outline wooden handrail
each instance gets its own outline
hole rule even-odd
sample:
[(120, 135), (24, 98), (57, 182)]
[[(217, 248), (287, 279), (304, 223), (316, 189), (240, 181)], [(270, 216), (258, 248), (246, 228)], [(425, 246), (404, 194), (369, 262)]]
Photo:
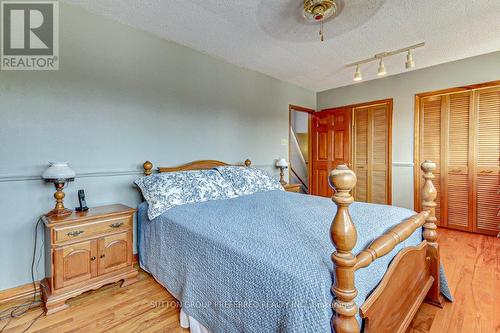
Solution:
[[(361, 330), (355, 316), (359, 310), (354, 300), (358, 293), (355, 285), (354, 274), (356, 270), (367, 266), (377, 259), (389, 253), (400, 243), (406, 239), (417, 229), (423, 226), (423, 236), (435, 253), (430, 255), (435, 262), (432, 269), (439, 269), (439, 257), (437, 239), (435, 209), (436, 205), (435, 201), (437, 193), (431, 181), (435, 177), (432, 173), (436, 165), (430, 161), (425, 161), (421, 167), (424, 172), (425, 183), (422, 191), (423, 205), (424, 210), (420, 213), (413, 216), (396, 225), (390, 230), (374, 240), (369, 247), (354, 256), (351, 250), (355, 247), (357, 240), (357, 234), (355, 226), (350, 215), (348, 207), (354, 200), (350, 193), (356, 183), (356, 175), (345, 165), (340, 165), (332, 171), (329, 177), (336, 191), (332, 198), (337, 206), (337, 211), (330, 228), (330, 236), (336, 250), (332, 255), (332, 260), (334, 264), (335, 278), (332, 287), (332, 291), (336, 297), (332, 303), (334, 313), (331, 324), (334, 331), (338, 333), (357, 333)], [(439, 291), (439, 279), (435, 279), (428, 296), (431, 302), (438, 304), (442, 300)], [(433, 272), (433, 276), (438, 276), (437, 272)]]
[(308, 186), (295, 171), (293, 168), (290, 168), (290, 170), (295, 176), (299, 181), (305, 188), (308, 192)]

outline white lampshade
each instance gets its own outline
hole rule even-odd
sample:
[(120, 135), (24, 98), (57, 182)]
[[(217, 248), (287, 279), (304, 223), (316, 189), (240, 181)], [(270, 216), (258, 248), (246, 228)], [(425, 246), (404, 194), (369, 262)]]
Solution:
[(49, 162), (49, 168), (42, 174), (42, 178), (48, 181), (62, 180), (69, 181), (73, 180), (76, 174), (74, 170), (69, 167), (68, 162), (63, 162), (58, 161), (54, 162)]
[(287, 161), (283, 158), (279, 159), (278, 159), (276, 163), (276, 166), (280, 168), (287, 168), (288, 166), (288, 165)]

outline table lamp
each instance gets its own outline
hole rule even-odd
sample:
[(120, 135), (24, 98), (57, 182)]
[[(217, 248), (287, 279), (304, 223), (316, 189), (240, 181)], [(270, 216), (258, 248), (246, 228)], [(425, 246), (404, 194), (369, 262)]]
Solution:
[(73, 211), (64, 207), (63, 201), (65, 194), (62, 190), (67, 182), (74, 181), (75, 175), (75, 171), (70, 168), (67, 162), (49, 162), (49, 166), (47, 170), (43, 173), (42, 178), (47, 182), (54, 183), (56, 190), (54, 196), (56, 203), (55, 208), (46, 214), (46, 216), (63, 216), (70, 215)]
[(281, 158), (277, 160), (276, 165), (280, 170), (280, 182), (283, 186), (287, 184), (287, 183), (284, 179), (284, 169), (288, 168), (288, 164), (286, 160), (283, 158)]

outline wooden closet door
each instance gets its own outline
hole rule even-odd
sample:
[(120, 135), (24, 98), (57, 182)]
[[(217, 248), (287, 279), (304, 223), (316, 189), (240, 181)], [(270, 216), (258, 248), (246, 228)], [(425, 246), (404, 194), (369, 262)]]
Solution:
[[(419, 126), (420, 146), (420, 154), (419, 159), (421, 163), (426, 160), (430, 160), (436, 164), (436, 170), (433, 172), (435, 176), (433, 183), (437, 192), (437, 196), (435, 201), (437, 205), (435, 213), (438, 225), (445, 225), (441, 219), (441, 112), (442, 96), (423, 97), (420, 102)], [(419, 176), (418, 179), (419, 183), (418, 188), (420, 195), (420, 189), (424, 186), (423, 177)], [(419, 196), (416, 201), (419, 206), (421, 199)]]
[(499, 209), (500, 211), (500, 189), (499, 178), (500, 146), (500, 87), (490, 89), (478, 90), (476, 94), (477, 144), (476, 189), (476, 218), (474, 231), (488, 234), (495, 235), (499, 232), (500, 220)]
[(335, 109), (314, 114), (312, 120), (312, 169), (311, 194), (328, 197), (333, 196), (333, 191), (329, 185), (328, 179), (330, 171), (340, 164), (350, 164), (350, 128), (351, 124), (350, 115), (350, 109)]
[(390, 170), (391, 172), (389, 143), (390, 135), (389, 121), (390, 113), (387, 104), (375, 106), (370, 110), (370, 121), (371, 129), (369, 130), (370, 138), (370, 167), (369, 169), (370, 173), (369, 178), (370, 202), (382, 204), (391, 204), (391, 191)]
[(333, 168), (336, 168), (338, 165), (343, 164), (350, 166), (351, 161), (350, 156), (350, 148), (351, 150), (350, 142), (350, 138), (351, 134), (350, 130), (351, 126), (351, 108), (345, 108), (343, 109), (338, 109), (334, 111), (330, 111), (332, 116), (333, 122), (332, 124), (333, 128), (333, 145), (332, 149), (333, 161)]
[(354, 147), (353, 156), (354, 164), (353, 168), (357, 176), (357, 182), (354, 192), (355, 200), (360, 201), (383, 204), (391, 204), (391, 183), (390, 179), (391, 171), (390, 141), (391, 131), (390, 126), (391, 114), (389, 104), (380, 104), (371, 106), (354, 108), (353, 112), (354, 116), (353, 122), (354, 126), (353, 141)]
[(331, 115), (317, 113), (312, 119), (312, 169), (311, 194), (322, 196), (329, 196), (333, 193), (328, 184), (328, 174), (331, 167), (332, 151), (332, 145), (331, 143), (333, 139), (331, 125), (332, 119)]
[(356, 201), (369, 202), (368, 189), (368, 164), (369, 155), (368, 157), (369, 145), (368, 135), (369, 123), (369, 115), (368, 108), (354, 109), (354, 116), (353, 120), (354, 124), (353, 138), (354, 152), (353, 157), (354, 171), (357, 177), (357, 182), (353, 192), (354, 197)]
[(442, 177), (443, 192), (441, 206), (443, 212), (442, 217), (444, 224), (451, 228), (467, 231), (472, 231), (472, 224), (473, 216), (470, 207), (470, 203), (472, 200), (472, 193), (470, 184), (472, 183), (472, 175), (470, 171), (473, 167), (472, 156), (468, 155), (472, 145), (470, 128), (473, 121), (471, 118), (471, 92), (443, 95), (442, 111), (441, 115), (443, 124), (442, 125), (445, 143), (442, 148), (442, 173), (448, 177)]

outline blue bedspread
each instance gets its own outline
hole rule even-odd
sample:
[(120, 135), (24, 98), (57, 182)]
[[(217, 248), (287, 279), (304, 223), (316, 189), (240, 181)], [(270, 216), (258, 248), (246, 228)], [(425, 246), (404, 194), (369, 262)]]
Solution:
[[(331, 306), (332, 297), (331, 290), (333, 265), (329, 255), (335, 250), (329, 238), (329, 228), (337, 208), (330, 199), (281, 191), (268, 191), (226, 200), (211, 201), (174, 207), (152, 221), (147, 218), (147, 203), (141, 204), (139, 211), (139, 246), (141, 266), (151, 273), (179, 299), (185, 312), (214, 332), (330, 332)], [(353, 253), (363, 250), (372, 240), (386, 231), (391, 227), (414, 214), (411, 210), (390, 206), (360, 203), (353, 203), (349, 208), (358, 232), (358, 241)], [(418, 245), (421, 240), (421, 232), (417, 231), (391, 252), (368, 267), (356, 272), (356, 283), (359, 293), (355, 301), (360, 306), (380, 281), (393, 257), (404, 247)]]

